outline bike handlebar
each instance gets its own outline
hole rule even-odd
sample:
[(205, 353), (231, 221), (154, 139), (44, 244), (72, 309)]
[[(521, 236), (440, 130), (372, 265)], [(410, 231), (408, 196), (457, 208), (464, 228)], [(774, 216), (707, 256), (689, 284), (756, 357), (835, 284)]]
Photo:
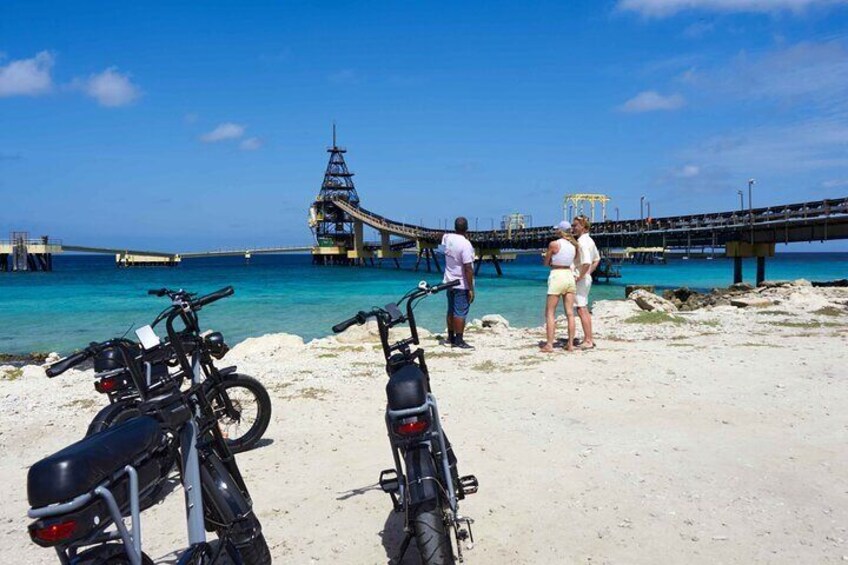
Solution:
[(63, 373), (72, 367), (77, 365), (89, 358), (92, 354), (87, 347), (82, 351), (71, 355), (60, 360), (46, 368), (45, 372), (50, 379)]
[(369, 314), (361, 311), (357, 315), (342, 322), (333, 326), (331, 330), (335, 333), (340, 333), (344, 331), (351, 326), (355, 324), (359, 324), (360, 325), (364, 324)]
[[(435, 294), (462, 284), (460, 280), (453, 281), (433, 286), (427, 286), (424, 282), (416, 291), (406, 295), (401, 301), (406, 300), (411, 301), (419, 297), (429, 294)], [(354, 316), (333, 326), (331, 330), (335, 333), (341, 333), (354, 324), (362, 325), (366, 322), (367, 318), (377, 316), (383, 309), (376, 309), (369, 312), (361, 311)]]
[(458, 280), (445, 283), (431, 287), (430, 293), (437, 293), (460, 285), (462, 281)]
[(167, 288), (162, 288), (158, 289), (151, 289), (147, 291), (148, 295), (151, 295), (159, 297), (163, 297), (164, 296), (169, 292)]
[(191, 303), (194, 308), (199, 308), (218, 300), (234, 294), (234, 288), (231, 286), (227, 286), (223, 288), (192, 301)]

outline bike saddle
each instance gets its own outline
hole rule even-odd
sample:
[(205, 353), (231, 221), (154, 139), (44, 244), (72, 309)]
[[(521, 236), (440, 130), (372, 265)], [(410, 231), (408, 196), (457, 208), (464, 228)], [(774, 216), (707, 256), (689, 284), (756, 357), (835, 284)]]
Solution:
[(66, 502), (93, 489), (125, 466), (132, 463), (143, 453), (154, 450), (162, 441), (163, 433), (159, 423), (153, 418), (142, 416), (113, 427), (79, 441), (37, 462), (29, 469), (27, 485), (28, 499), (31, 507), (37, 508), (60, 502)]
[(398, 410), (417, 407), (423, 405), (426, 401), (425, 375), (417, 365), (409, 364), (400, 368), (392, 374), (386, 386), (386, 391), (389, 408), (393, 410)]

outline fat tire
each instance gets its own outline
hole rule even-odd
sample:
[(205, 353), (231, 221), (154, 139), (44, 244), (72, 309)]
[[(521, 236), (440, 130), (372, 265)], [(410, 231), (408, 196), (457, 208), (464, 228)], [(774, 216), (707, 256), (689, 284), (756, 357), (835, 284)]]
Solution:
[(87, 437), (105, 430), (115, 425), (139, 416), (140, 412), (134, 404), (123, 402), (118, 402), (109, 405), (100, 410), (95, 416), (88, 428), (85, 435)]
[(236, 373), (225, 376), (220, 384), (210, 390), (209, 399), (213, 406), (216, 402), (216, 396), (219, 391), (235, 388), (243, 388), (249, 391), (256, 399), (258, 412), (256, 420), (250, 428), (238, 439), (225, 439), (232, 453), (240, 453), (254, 448), (261, 439), (268, 427), (271, 417), (272, 406), (269, 394), (263, 385), (256, 378)]
[[(119, 543), (107, 543), (102, 545), (93, 547), (79, 554), (73, 562), (73, 565), (130, 565), (131, 563), (125, 551), (123, 544)], [(142, 565), (155, 565), (153, 560), (142, 551)]]
[[(271, 565), (272, 561), (270, 550), (264, 537), (261, 531), (261, 526), (255, 514), (251, 514), (239, 524), (233, 528), (238, 531), (247, 532), (248, 541), (245, 541), (237, 545), (230, 539), (228, 548), (238, 555), (231, 555), (235, 560), (236, 556), (244, 565)], [(218, 530), (219, 540), (225, 535), (225, 530)]]
[(422, 564), (427, 565), (454, 565), (455, 563), (448, 531), (445, 524), (444, 514), (437, 500), (432, 502), (425, 503), (416, 508), (411, 521), (414, 529), (415, 537)]
[[(100, 410), (90, 424), (86, 433), (86, 437), (90, 436), (105, 430), (111, 427), (125, 422), (141, 415), (140, 412), (135, 404), (126, 402), (118, 402), (109, 405)], [(140, 508), (142, 511), (150, 507), (160, 500), (166, 485), (166, 480), (163, 479), (146, 494), (140, 497)], [(176, 464), (176, 460), (166, 475), (170, 474)]]
[(259, 533), (250, 543), (235, 548), (241, 560), (244, 565), (270, 565), (272, 560), (269, 548), (263, 534)]

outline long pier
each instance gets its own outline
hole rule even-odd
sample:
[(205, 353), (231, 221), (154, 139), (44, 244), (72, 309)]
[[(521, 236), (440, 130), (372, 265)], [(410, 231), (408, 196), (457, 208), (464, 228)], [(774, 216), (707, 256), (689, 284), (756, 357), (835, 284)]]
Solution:
[[(848, 239), (848, 197), (842, 198), (756, 208), (746, 211), (740, 210), (633, 220), (595, 222), (592, 227), (592, 236), (600, 248), (649, 248), (689, 250), (704, 247), (724, 247), (726, 256), (734, 258), (734, 282), (742, 282), (742, 258), (757, 257), (757, 282), (765, 278), (765, 259), (774, 255), (776, 243), (806, 242)], [(397, 222), (363, 208), (342, 197), (335, 196), (331, 204), (351, 219), (354, 225), (354, 249), (359, 246), (357, 235), (362, 232), (360, 224), (366, 225), (382, 233), (406, 238), (417, 246), (420, 258), (435, 259), (432, 250), (440, 241), (445, 231), (416, 225)], [(543, 249), (552, 237), (550, 228), (532, 228), (471, 231), (466, 235), (474, 246), (480, 258), (490, 257), (500, 274), (498, 259), (505, 250)]]
[(73, 245), (65, 244), (57, 240), (50, 240), (45, 236), (39, 239), (31, 239), (14, 231), (12, 239), (0, 241), (0, 271), (52, 271), (53, 266), (52, 259), (54, 255), (71, 252), (114, 255), (117, 267), (162, 266), (174, 267), (179, 265), (183, 260), (207, 257), (242, 256), (249, 260), (252, 255), (295, 253), (307, 253), (311, 251), (312, 246), (289, 246), (221, 249), (217, 250), (182, 253)]
[[(71, 251), (114, 254), (118, 266), (177, 265), (183, 260), (207, 257), (242, 256), (249, 260), (251, 255), (310, 252), (315, 264), (358, 265), (389, 259), (399, 268), (401, 255), (414, 249), (417, 254), (416, 271), (424, 261), (429, 271), (432, 265), (441, 270), (436, 252), (445, 230), (395, 221), (363, 207), (344, 159), (345, 149), (336, 145), (334, 127), (333, 146), (327, 149), (330, 155), (321, 188), (309, 211), (309, 224), (315, 235), (316, 245), (242, 248), (175, 253), (66, 245), (46, 238), (31, 240), (25, 232), (12, 232), (10, 241), (0, 242), (0, 270), (52, 270), (52, 254)], [(766, 258), (774, 255), (776, 243), (806, 242), (848, 239), (848, 197), (740, 210), (616, 221), (604, 219), (592, 225), (591, 235), (608, 258), (616, 254), (612, 250), (636, 249), (636, 253), (649, 254), (677, 249), (690, 253), (693, 248), (724, 248), (725, 255), (734, 259), (734, 282), (742, 282), (742, 258), (757, 257), (757, 282), (764, 280)], [(549, 227), (525, 227), (523, 223), (504, 222), (503, 229), (471, 231), (466, 235), (475, 248), (478, 272), (483, 262), (492, 262), (498, 274), (502, 274), (501, 261), (514, 257), (517, 252), (544, 249), (553, 236)], [(600, 201), (603, 207), (609, 199), (604, 195), (569, 195), (575, 204), (587, 199)], [(365, 241), (364, 227), (375, 229), (380, 239), (375, 242)], [(618, 276), (614, 269), (608, 269), (606, 276)]]

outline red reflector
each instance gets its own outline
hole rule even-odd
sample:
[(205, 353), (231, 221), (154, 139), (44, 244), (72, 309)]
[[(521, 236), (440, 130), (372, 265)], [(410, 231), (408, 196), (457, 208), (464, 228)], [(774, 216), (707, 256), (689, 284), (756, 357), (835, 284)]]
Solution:
[(401, 435), (414, 435), (423, 432), (428, 428), (429, 424), (427, 420), (421, 419), (422, 420), (417, 420), (400, 424), (396, 426), (396, 432)]
[(115, 378), (104, 378), (94, 384), (96, 390), (101, 393), (108, 393), (114, 391), (118, 386), (118, 380)]
[(73, 520), (68, 520), (70, 521), (63, 522), (38, 529), (33, 532), (33, 536), (46, 543), (57, 543), (70, 538), (73, 534), (76, 528), (77, 523)]

